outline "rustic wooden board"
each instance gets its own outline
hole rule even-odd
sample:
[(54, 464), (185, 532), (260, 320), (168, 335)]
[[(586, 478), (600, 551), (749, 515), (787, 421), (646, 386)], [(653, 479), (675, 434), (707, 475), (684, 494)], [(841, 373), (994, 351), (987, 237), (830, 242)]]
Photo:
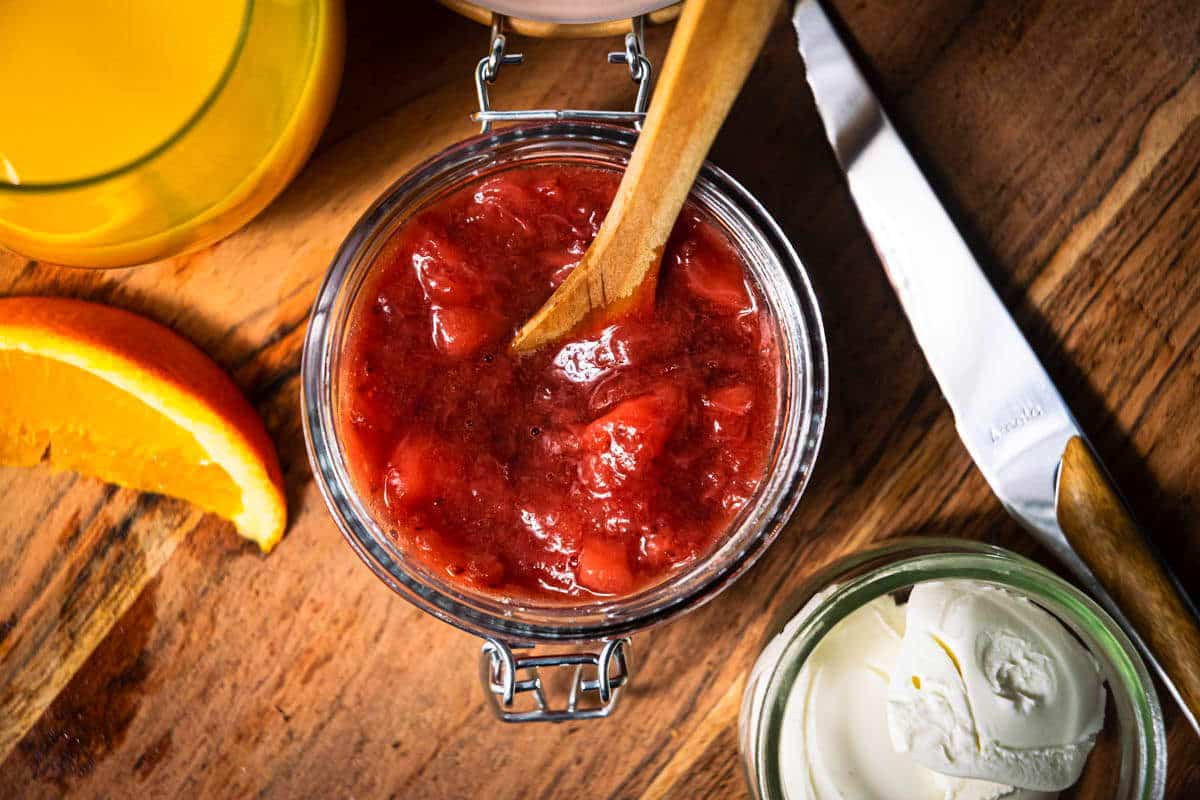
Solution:
[[(688, 617), (636, 638), (638, 678), (616, 718), (589, 725), (504, 727), (489, 718), (474, 674), (477, 643), (398, 600), (357, 561), (326, 515), (308, 472), (299, 426), (297, 369), (306, 313), (329, 258), (356, 217), (385, 186), (422, 158), (473, 131), (464, 116), (473, 101), (469, 70), (484, 48), (484, 30), (432, 5), (362, 0), (350, 5), (347, 75), (333, 121), (315, 158), (288, 191), (246, 230), (204, 252), (135, 270), (86, 274), (0, 255), (0, 293), (53, 293), (93, 298), (145, 313), (191, 337), (231, 371), (266, 418), (286, 469), (293, 525), (275, 554), (263, 559), (225, 524), (178, 504), (43, 470), (0, 470), (0, 580), (5, 587), (41, 585), (41, 612), (71, 608), (79, 553), (109, 541), (134, 550), (125, 574), (132, 604), (0, 768), (0, 797), (162, 797), (743, 797), (734, 726), (742, 681), (758, 650), (765, 622), (789, 587), (832, 559), (874, 540), (916, 530), (980, 538), (1045, 558), (1001, 511), (953, 433), (953, 424), (853, 212), (814, 114), (791, 33), (783, 17), (712, 155), (772, 208), (807, 263), (826, 313), (833, 371), (829, 428), (816, 476), (794, 522), (760, 564), (724, 596)], [(1200, 587), (1200, 465), (1194, 416), (1200, 405), (1200, 177), (1200, 18), (1193, 0), (929, 0), (913, 3), (837, 2), (887, 100), (1007, 300), (1139, 513), (1188, 586)], [(520, 42), (529, 66), (506, 70), (495, 93), (498, 104), (621, 106), (631, 99), (627, 76), (601, 62), (610, 42)], [(1170, 707), (1170, 798), (1200, 797), (1200, 744)], [(16, 624), (0, 613), (0, 655), (15, 650)], [(74, 627), (55, 641), (87, 651)], [(668, 32), (654, 31), (650, 49), (660, 59)], [(55, 673), (63, 684), (71, 667), (67, 658)], [(16, 601), (0, 591), (0, 612)]]

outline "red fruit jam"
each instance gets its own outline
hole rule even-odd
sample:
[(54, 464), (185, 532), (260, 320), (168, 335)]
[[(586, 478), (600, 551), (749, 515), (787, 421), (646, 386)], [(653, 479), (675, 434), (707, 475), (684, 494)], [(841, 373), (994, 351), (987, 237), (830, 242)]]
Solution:
[(508, 352), (509, 340), (574, 266), (595, 235), (616, 191), (619, 173), (580, 165), (516, 167), (438, 199), (404, 224), (376, 258), (352, 309), (340, 367), (339, 421), (352, 480), (379, 523), (406, 553), (452, 581), (502, 597), (538, 600), (621, 596), (658, 581), (712, 549), (756, 491), (769, 455), (777, 412), (779, 360), (771, 321), (732, 243), (696, 207), (686, 207), (666, 249), (652, 316), (621, 321), (578, 339), (522, 357)]

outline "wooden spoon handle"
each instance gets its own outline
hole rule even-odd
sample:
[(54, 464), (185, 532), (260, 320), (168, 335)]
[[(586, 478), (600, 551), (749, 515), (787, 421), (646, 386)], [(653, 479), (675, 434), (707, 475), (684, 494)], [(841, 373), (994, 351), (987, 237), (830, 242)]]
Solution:
[[(614, 231), (638, 232), (636, 243), (659, 248), (667, 239), (710, 148), (761, 49), (775, 18), (779, 0), (687, 0), (668, 51), (643, 129), (605, 224), (612, 219)], [(639, 217), (646, 221), (645, 225), (628, 224)], [(643, 191), (646, 186), (659, 187), (653, 192)]]
[(640, 137), (605, 220), (580, 264), (516, 335), (511, 346), (518, 351), (531, 351), (578, 331), (581, 327), (616, 317), (652, 301), (662, 252), (707, 153), (775, 21), (779, 0), (687, 0), (673, 36)]
[(1132, 516), (1112, 486), (1086, 442), (1078, 436), (1069, 441), (1062, 460), (1058, 490), (1058, 520), (1066, 538), (1122, 610), (1173, 683), (1193, 722), (1200, 718), (1200, 628), (1188, 602), (1148, 546)]

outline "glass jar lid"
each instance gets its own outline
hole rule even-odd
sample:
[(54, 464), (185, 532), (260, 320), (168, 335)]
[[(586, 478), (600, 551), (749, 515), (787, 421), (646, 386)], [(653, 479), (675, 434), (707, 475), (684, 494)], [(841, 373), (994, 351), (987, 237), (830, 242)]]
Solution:
[(674, 4), (672, 0), (486, 0), (478, 3), (447, 3), (453, 7), (469, 5), (482, 7), (489, 11), (530, 20), (555, 23), (577, 24), (614, 21), (648, 13)]

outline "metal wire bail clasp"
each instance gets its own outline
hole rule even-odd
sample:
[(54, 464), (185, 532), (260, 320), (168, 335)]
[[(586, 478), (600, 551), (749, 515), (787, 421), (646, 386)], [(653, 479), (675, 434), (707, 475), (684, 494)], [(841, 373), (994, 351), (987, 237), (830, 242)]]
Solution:
[[(608, 717), (615, 708), (622, 688), (630, 678), (629, 638), (607, 641), (597, 654), (590, 652), (518, 657), (511, 647), (495, 639), (487, 639), (481, 651), (481, 676), (496, 715), (504, 722), (526, 722), (537, 721), (560, 722)], [(565, 708), (552, 708), (548, 702), (540, 670), (547, 667), (575, 667)], [(523, 694), (531, 694), (536, 707), (524, 711), (514, 710), (516, 698)], [(598, 704), (585, 706), (580, 703), (593, 694)], [(528, 671), (527, 677), (521, 677), (521, 671)], [(586, 673), (594, 668), (592, 678)]]
[(491, 29), (491, 42), (489, 54), (478, 62), (476, 70), (476, 79), (477, 95), (482, 109), (489, 107), (487, 86), (495, 82), (503, 65), (508, 64), (521, 65), (525, 57), (521, 54), (506, 54), (506, 36), (504, 32), (507, 17), (500, 14), (493, 14)]
[(636, 115), (635, 125), (639, 130), (648, 106), (652, 72), (652, 66), (644, 47), (644, 15), (632, 18), (632, 29), (625, 37), (625, 50), (621, 52), (609, 52), (608, 62), (614, 64), (624, 63), (628, 66), (631, 78), (638, 86), (633, 115)]
[(639, 131), (648, 106), (652, 77), (652, 66), (644, 47), (645, 16), (633, 17), (631, 31), (625, 35), (625, 50), (608, 53), (608, 63), (628, 65), (631, 78), (638, 86), (633, 111), (615, 111), (595, 109), (548, 109), (500, 110), (492, 109), (488, 87), (494, 84), (504, 64), (522, 64), (525, 58), (522, 54), (506, 52), (507, 41), (505, 31), (507, 17), (493, 13), (489, 54), (478, 62), (475, 71), (475, 83), (479, 110), (471, 115), (471, 119), (480, 123), (482, 133), (490, 132), (493, 122), (508, 122), (568, 120), (594, 120), (632, 123)]

